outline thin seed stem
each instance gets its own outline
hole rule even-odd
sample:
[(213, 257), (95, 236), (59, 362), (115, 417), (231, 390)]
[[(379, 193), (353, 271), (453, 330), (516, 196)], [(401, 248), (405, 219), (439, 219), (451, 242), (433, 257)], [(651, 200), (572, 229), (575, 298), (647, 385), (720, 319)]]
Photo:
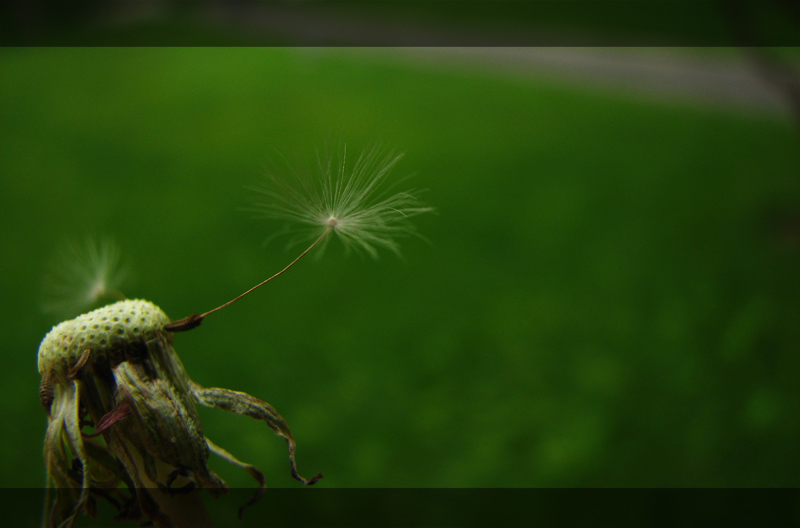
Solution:
[(187, 331), (197, 327), (201, 324), (205, 317), (228, 306), (286, 272), (323, 240), (334, 227), (330, 226), (313, 243), (284, 268), (270, 277), (227, 302), (201, 315), (194, 314), (182, 319), (174, 321), (164, 326), (164, 329), (171, 332), (178, 332)]
[(291, 262), (281, 270), (265, 280), (249, 289), (238, 296), (212, 310), (200, 315), (201, 319), (217, 311), (222, 309), (235, 302), (279, 276), (288, 270), (322, 241), (325, 236), (331, 231), (331, 228), (327, 228), (318, 239), (314, 242)]

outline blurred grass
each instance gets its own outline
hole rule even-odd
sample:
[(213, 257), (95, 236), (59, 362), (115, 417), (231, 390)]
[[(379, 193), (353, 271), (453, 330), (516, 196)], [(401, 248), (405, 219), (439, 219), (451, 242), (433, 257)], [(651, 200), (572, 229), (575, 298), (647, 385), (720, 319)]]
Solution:
[[(154, 301), (174, 319), (215, 306), (279, 269), (293, 257), (278, 244), (260, 244), (281, 226), (253, 220), (239, 209), (253, 199), (243, 187), (259, 181), (264, 165), (276, 152), (303, 157), (334, 136), (355, 150), (377, 141), (407, 151), (397, 175), (411, 173), (437, 212), (416, 222), (431, 244), (409, 239), (402, 260), (346, 258), (333, 248), (320, 261), (308, 260), (260, 292), (209, 320), (201, 329), (176, 337), (176, 349), (198, 383), (243, 390), (272, 403), (287, 419), (297, 440), (301, 474), (324, 472), (327, 487), (596, 486), (798, 486), (799, 389), (798, 229), (790, 227), (800, 208), (798, 137), (789, 120), (708, 109), (677, 101), (658, 101), (459, 68), (435, 69), (328, 49), (178, 49), (4, 49), (0, 55), (0, 166), (2, 333), (9, 339), (2, 372), (0, 482), (4, 486), (39, 487), (45, 479), (40, 448), (46, 421), (37, 396), (36, 350), (53, 321), (40, 313), (39, 281), (60, 240), (94, 233), (114, 235), (138, 278), (125, 294)], [(259, 422), (201, 410), (205, 432), (214, 442), (265, 471), (269, 487), (291, 486), (284, 444)], [(246, 473), (213, 463), (231, 486), (252, 486)]]

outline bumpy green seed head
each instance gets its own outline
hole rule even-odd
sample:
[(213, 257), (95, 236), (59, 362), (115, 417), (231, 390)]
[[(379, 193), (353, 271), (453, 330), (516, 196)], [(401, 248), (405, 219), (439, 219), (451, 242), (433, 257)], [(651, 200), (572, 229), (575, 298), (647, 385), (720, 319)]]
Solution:
[(262, 420), (279, 436), (286, 439), (293, 477), (307, 485), (315, 483), (322, 475), (306, 480), (297, 473), (294, 455), (296, 446), (285, 420), (268, 404), (247, 394), (220, 388), (205, 388), (191, 380), (174, 348), (169, 317), (153, 303), (143, 300), (125, 300), (95, 310), (55, 326), (40, 344), (38, 364), (42, 380), (39, 397), (49, 416), (44, 453), (48, 472), (58, 491), (46, 524), (62, 527), (72, 526), (81, 511), (94, 514), (98, 500), (107, 499), (120, 510), (121, 518), (148, 519), (160, 528), (176, 526), (169, 513), (168, 496), (198, 488), (207, 488), (214, 497), (227, 491), (226, 483), (208, 467), (207, 462), (211, 452), (248, 471), (260, 485), (253, 498), (239, 510), (255, 502), (265, 491), (264, 475), (252, 465), (240, 461), (205, 437), (195, 406), (199, 404)]
[(92, 354), (105, 354), (107, 350), (118, 348), (128, 343), (152, 340), (169, 320), (165, 313), (157, 306), (147, 300), (125, 300), (92, 311), (71, 320), (65, 321), (54, 327), (45, 337), (40, 346), (38, 356), (38, 365), (39, 373), (51, 372), (58, 377), (65, 376), (85, 350), (92, 350)]

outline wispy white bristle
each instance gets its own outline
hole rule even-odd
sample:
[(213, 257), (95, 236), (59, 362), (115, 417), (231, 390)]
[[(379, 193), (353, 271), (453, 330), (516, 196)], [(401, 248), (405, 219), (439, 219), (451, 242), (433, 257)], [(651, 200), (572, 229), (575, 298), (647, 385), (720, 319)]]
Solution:
[(118, 291), (126, 275), (126, 271), (120, 267), (118, 248), (112, 240), (95, 240), (88, 238), (81, 243), (70, 241), (65, 242), (57, 258), (52, 264), (49, 273), (45, 278), (43, 310), (46, 312), (61, 316), (74, 316), (111, 299), (118, 300), (124, 296)]
[[(420, 202), (414, 190), (394, 192), (397, 183), (388, 182), (388, 176), (403, 155), (372, 148), (364, 151), (353, 162), (349, 163), (347, 151), (345, 147), (336, 158), (318, 156), (318, 167), (316, 173), (269, 174), (267, 184), (253, 189), (267, 198), (255, 204), (253, 210), (262, 218), (288, 220), (300, 228), (301, 234), (298, 240), (314, 240), (328, 229), (336, 234), (346, 247), (377, 257), (379, 247), (399, 253), (399, 246), (395, 238), (417, 233), (409, 218), (433, 210)], [(323, 247), (330, 237), (324, 237)]]

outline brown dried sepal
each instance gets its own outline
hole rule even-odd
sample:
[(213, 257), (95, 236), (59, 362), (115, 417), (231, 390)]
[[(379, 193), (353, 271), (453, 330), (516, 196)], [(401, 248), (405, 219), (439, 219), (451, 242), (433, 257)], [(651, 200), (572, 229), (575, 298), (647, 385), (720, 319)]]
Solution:
[(188, 331), (200, 326), (204, 318), (205, 317), (196, 313), (187, 317), (170, 323), (164, 326), (164, 329), (170, 332), (179, 332)]

